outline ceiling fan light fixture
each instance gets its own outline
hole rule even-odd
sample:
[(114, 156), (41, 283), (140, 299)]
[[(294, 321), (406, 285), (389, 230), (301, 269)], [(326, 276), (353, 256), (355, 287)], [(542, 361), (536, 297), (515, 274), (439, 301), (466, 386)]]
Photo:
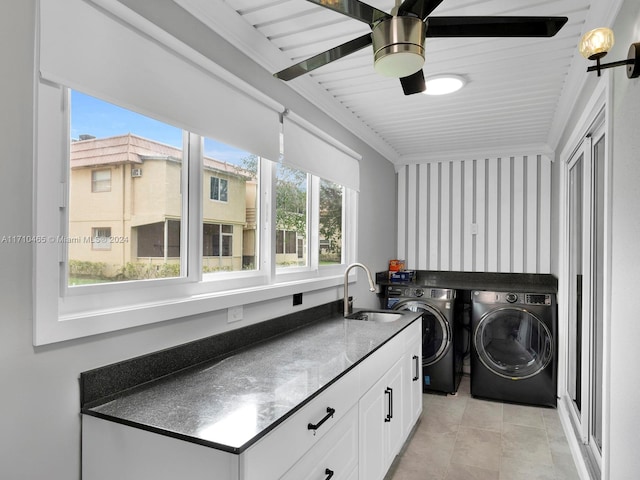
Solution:
[(466, 82), (466, 78), (460, 75), (452, 74), (443, 74), (426, 78), (426, 90), (422, 93), (429, 95), (444, 95), (456, 92), (465, 86)]
[(426, 27), (423, 21), (416, 17), (401, 16), (403, 17), (392, 17), (379, 23), (373, 28), (372, 37), (374, 53), (374, 67), (377, 73), (387, 77), (404, 78), (420, 70), (424, 64), (424, 43)]

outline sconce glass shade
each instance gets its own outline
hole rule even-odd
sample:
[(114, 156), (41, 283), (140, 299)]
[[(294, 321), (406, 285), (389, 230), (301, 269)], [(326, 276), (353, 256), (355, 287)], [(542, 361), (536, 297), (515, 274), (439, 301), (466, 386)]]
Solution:
[(615, 41), (613, 31), (608, 28), (597, 28), (584, 34), (579, 44), (579, 51), (584, 57), (591, 60), (595, 60), (604, 56), (613, 46)]

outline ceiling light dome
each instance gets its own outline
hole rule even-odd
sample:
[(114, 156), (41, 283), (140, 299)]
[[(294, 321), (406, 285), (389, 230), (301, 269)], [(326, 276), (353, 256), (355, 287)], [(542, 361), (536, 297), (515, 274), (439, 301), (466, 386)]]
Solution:
[(374, 67), (377, 72), (384, 76), (398, 78), (406, 77), (420, 70), (424, 63), (424, 43), (426, 28), (425, 24), (420, 18), (407, 16), (393, 17), (379, 23), (374, 27), (372, 35), (374, 54)]
[(426, 79), (426, 90), (423, 92), (428, 95), (443, 95), (453, 93), (465, 86), (466, 82), (466, 78), (460, 75), (452, 74), (443, 74), (441, 75), (431, 76)]

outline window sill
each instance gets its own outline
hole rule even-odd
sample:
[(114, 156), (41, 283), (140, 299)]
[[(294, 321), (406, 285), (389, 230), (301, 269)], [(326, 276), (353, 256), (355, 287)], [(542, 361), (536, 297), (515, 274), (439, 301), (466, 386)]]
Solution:
[(34, 345), (45, 345), (110, 332), (177, 319), (185, 317), (223, 310), (227, 308), (286, 297), (295, 294), (332, 288), (343, 285), (344, 278), (342, 274), (304, 280), (286, 281), (270, 285), (255, 286), (219, 292), (204, 293), (174, 298), (153, 301), (121, 307), (97, 309), (71, 313), (50, 315), (44, 314), (38, 315), (37, 308), (34, 317)]

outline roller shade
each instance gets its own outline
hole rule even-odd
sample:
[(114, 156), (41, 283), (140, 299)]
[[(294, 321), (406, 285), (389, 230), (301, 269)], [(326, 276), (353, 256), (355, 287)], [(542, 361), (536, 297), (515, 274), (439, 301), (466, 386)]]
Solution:
[(252, 153), (274, 160), (279, 157), (279, 117), (277, 111), (241, 91), (243, 82), (233, 86), (193, 62), (186, 59), (148, 37), (81, 0), (40, 0), (40, 73), (42, 78), (77, 90), (201, 135), (207, 136)]
[(283, 121), (284, 155), (283, 162), (289, 165), (355, 190), (359, 192), (359, 155), (351, 151), (326, 135), (301, 121), (285, 116)]

